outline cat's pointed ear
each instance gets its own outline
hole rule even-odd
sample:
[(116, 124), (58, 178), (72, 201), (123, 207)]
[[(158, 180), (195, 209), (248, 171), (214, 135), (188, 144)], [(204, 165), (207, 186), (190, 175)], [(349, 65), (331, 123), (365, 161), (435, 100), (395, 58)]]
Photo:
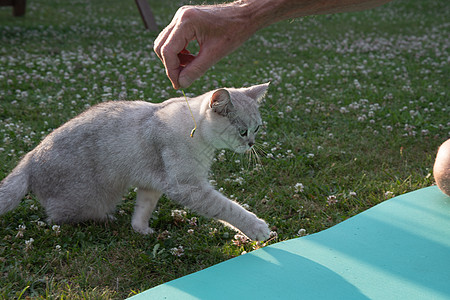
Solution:
[(230, 112), (234, 110), (234, 107), (232, 102), (231, 99), (230, 93), (225, 89), (219, 89), (214, 92), (210, 99), (210, 106), (213, 110), (215, 112), (219, 114), (220, 115), (225, 116)]
[(252, 86), (248, 88), (244, 89), (243, 93), (249, 97), (256, 100), (258, 102), (256, 103), (261, 103), (262, 100), (266, 94), (269, 86), (270, 82), (268, 82), (266, 83)]

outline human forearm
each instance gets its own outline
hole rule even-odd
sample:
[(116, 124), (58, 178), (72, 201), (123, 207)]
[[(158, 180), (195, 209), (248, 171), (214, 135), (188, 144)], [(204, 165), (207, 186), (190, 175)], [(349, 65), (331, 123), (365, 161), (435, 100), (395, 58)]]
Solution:
[(252, 23), (260, 29), (280, 21), (288, 19), (313, 15), (329, 14), (364, 10), (374, 8), (391, 1), (392, 0), (242, 0), (231, 3), (244, 12)]

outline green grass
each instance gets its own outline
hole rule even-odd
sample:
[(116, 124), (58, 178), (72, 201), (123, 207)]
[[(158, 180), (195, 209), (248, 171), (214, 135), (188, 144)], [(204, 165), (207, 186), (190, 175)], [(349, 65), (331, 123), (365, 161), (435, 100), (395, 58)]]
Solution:
[[(271, 81), (269, 93), (261, 109), (266, 125), (258, 141), (265, 154), (260, 157), (261, 165), (243, 156), (227, 152), (219, 153), (211, 177), (224, 194), (250, 207), (251, 211), (268, 221), (278, 236), (272, 243), (323, 230), (396, 195), (434, 184), (432, 168), (437, 147), (450, 136), (449, 66), (448, 6), (445, 0), (397, 1), (377, 9), (358, 13), (314, 17), (282, 22), (261, 31), (236, 52), (224, 59), (186, 91), (190, 95), (225, 86), (237, 87)], [(133, 0), (63, 1), (28, 1), (26, 17), (14, 18), (10, 7), (0, 7), (0, 178), (4, 178), (24, 154), (32, 149), (52, 130), (93, 104), (110, 99), (141, 99), (157, 102), (182, 94), (171, 89), (161, 64), (152, 51), (152, 43), (158, 33), (145, 32)], [(59, 229), (45, 223), (45, 213), (33, 195), (29, 195), (16, 210), (0, 217), (0, 298), (120, 299), (263, 246), (255, 243), (238, 243), (234, 232), (217, 222), (203, 218), (190, 211), (180, 221), (174, 218), (171, 211), (183, 209), (163, 197), (151, 222), (156, 231), (154, 236), (141, 236), (131, 229), (130, 223), (135, 194), (132, 189), (118, 209), (117, 221), (105, 224), (62, 225)], [(161, 28), (168, 23), (178, 7), (187, 1), (152, 1), (151, 6)], [(183, 255), (178, 257), (172, 249), (183, 246)]]

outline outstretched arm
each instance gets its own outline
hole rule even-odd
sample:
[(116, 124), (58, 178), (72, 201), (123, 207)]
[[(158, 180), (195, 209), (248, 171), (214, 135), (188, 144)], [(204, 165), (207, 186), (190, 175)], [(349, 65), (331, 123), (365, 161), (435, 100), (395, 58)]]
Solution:
[[(383, 4), (391, 0), (247, 0), (243, 0), (221, 5), (183, 6), (177, 11), (172, 21), (159, 35), (155, 41), (154, 50), (165, 66), (167, 76), (175, 89), (187, 87), (206, 72), (213, 65), (239, 47), (257, 31), (274, 23), (287, 19), (305, 16), (355, 11), (369, 9)], [(197, 56), (190, 55), (185, 49), (189, 43), (194, 40), (198, 42), (200, 50)]]

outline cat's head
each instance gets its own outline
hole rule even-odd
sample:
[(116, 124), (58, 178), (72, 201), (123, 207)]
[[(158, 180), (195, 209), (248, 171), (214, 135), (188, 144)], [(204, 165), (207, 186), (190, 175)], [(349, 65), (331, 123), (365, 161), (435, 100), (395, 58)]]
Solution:
[(257, 85), (246, 88), (225, 88), (214, 91), (209, 99), (209, 108), (207, 112), (207, 118), (209, 119), (208, 138), (212, 145), (218, 149), (229, 149), (238, 153), (243, 153), (248, 150), (254, 145), (256, 135), (262, 124), (261, 117), (258, 108), (259, 104), (265, 95), (268, 89), (269, 83)]

